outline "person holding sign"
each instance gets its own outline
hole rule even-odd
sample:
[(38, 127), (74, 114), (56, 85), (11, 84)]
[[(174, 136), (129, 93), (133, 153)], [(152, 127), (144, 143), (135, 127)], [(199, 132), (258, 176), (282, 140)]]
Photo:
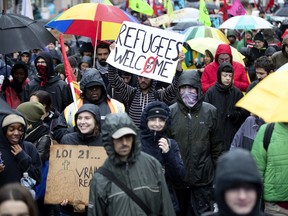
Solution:
[[(109, 72), (108, 75), (109, 81), (111, 85), (115, 90), (115, 92), (119, 93), (123, 102), (128, 109), (127, 111), (129, 115), (133, 120), (138, 127), (140, 126), (140, 122), (141, 114), (147, 104), (153, 101), (159, 100), (171, 105), (176, 96), (177, 86), (178, 82), (178, 78), (182, 72), (182, 63), (185, 57), (184, 53), (180, 51), (179, 59), (175, 75), (173, 80), (171, 84), (167, 88), (163, 89), (156, 90), (155, 88), (158, 81), (142, 76), (138, 76), (138, 83), (137, 87), (132, 87), (125, 83), (123, 79), (117, 74), (117, 69), (110, 64), (108, 68)], [(115, 48), (115, 43), (110, 45), (111, 50)]]
[[(161, 166), (157, 159), (141, 151), (141, 145), (138, 133), (138, 128), (130, 117), (125, 113), (107, 114), (102, 129), (103, 143), (108, 156), (103, 165), (97, 170), (90, 183), (90, 189), (88, 211), (88, 216), (119, 216), (149, 215), (146, 213), (150, 211), (150, 215), (158, 215), (173, 216), (175, 215), (173, 207)], [(138, 199), (137, 203), (127, 192), (124, 187), (134, 194)], [(113, 180), (105, 174), (109, 173), (116, 176)], [(121, 182), (123, 186), (115, 185), (117, 180)], [(144, 206), (140, 207), (138, 202), (142, 202)]]
[[(100, 133), (101, 131), (101, 117), (99, 107), (93, 104), (85, 104), (76, 112), (75, 117), (76, 127), (75, 125), (76, 132), (70, 133), (63, 136), (60, 143), (63, 144), (77, 145), (98, 146), (102, 146), (102, 138)], [(87, 212), (83, 212), (75, 213), (73, 206), (68, 204), (70, 200), (66, 199), (61, 203), (60, 210), (62, 215), (87, 215)]]

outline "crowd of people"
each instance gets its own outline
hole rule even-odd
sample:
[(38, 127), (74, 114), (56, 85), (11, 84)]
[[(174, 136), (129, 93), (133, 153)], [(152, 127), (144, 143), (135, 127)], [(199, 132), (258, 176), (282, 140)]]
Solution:
[[(132, 74), (114, 67), (106, 62), (111, 50), (115, 48), (115, 43), (110, 41), (100, 41), (95, 46), (96, 56), (91, 42), (81, 42), (78, 47), (68, 42), (64, 44), (70, 65), (81, 90), (80, 98), (74, 101), (67, 82), (62, 53), (56, 43), (52, 43), (42, 50), (20, 50), (17, 56), (11, 54), (9, 62), (0, 59), (1, 66), (7, 64), (0, 74), (1, 105), (0, 115), (0, 215), (60, 216), (87, 215), (91, 216), (118, 215), (162, 215), (166, 216), (235, 215), (261, 216), (266, 215), (288, 215), (288, 162), (286, 153), (288, 153), (288, 122), (266, 124), (262, 118), (234, 105), (260, 82), (280, 67), (288, 62), (288, 35), (278, 38), (283, 28), (236, 32), (228, 31), (226, 35), (231, 44), (219, 44), (214, 56), (207, 48), (200, 66), (183, 71), (182, 66), (185, 62), (185, 54), (179, 50), (179, 59), (173, 80), (171, 84)], [(44, 201), (49, 164), (50, 147), (53, 140), (60, 144), (69, 145), (101, 146), (105, 149), (108, 156), (101, 168), (97, 170), (90, 182), (89, 204), (79, 212), (68, 198), (59, 203), (47, 205)], [(30, 178), (35, 180), (35, 197), (19, 184), (25, 172)], [(231, 46), (239, 50), (245, 57), (244, 64), (234, 61)]]

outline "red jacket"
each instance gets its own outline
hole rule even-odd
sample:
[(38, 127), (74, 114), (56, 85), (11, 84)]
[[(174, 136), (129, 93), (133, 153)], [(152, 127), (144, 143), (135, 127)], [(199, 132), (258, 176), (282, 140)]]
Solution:
[(217, 73), (219, 65), (218, 62), (218, 58), (220, 54), (229, 54), (231, 58), (231, 63), (234, 69), (234, 85), (238, 88), (243, 92), (245, 92), (249, 85), (249, 83), (246, 71), (244, 66), (240, 63), (233, 61), (233, 58), (231, 49), (229, 45), (227, 44), (220, 44), (217, 49), (216, 52), (214, 61), (209, 64), (205, 67), (204, 71), (201, 77), (202, 89), (203, 93), (204, 93), (213, 85), (214, 85), (217, 80)]

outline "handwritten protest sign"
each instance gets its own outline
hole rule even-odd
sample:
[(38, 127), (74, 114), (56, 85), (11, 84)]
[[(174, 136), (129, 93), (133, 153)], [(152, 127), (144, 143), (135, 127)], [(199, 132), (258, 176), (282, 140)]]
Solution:
[(168, 15), (169, 14), (166, 14), (159, 16), (155, 18), (148, 18), (149, 22), (150, 22), (151, 26), (157, 27), (161, 25), (166, 24), (171, 22), (171, 20)]
[(175, 74), (180, 52), (182, 47), (182, 43), (184, 39), (184, 35), (172, 32), (170, 32), (156, 28), (126, 21), (122, 25), (116, 43), (116, 47), (111, 52), (107, 60), (107, 62), (115, 67), (128, 72), (145, 77), (169, 83), (171, 83), (174, 75)]
[(77, 145), (52, 145), (50, 149), (49, 169), (48, 174), (46, 186), (45, 203), (52, 204), (57, 204), (61, 203), (64, 199), (68, 199), (70, 204), (71, 203), (87, 205), (89, 197), (89, 188), (90, 182), (96, 170), (102, 165), (105, 160), (107, 156), (104, 147), (96, 147)]

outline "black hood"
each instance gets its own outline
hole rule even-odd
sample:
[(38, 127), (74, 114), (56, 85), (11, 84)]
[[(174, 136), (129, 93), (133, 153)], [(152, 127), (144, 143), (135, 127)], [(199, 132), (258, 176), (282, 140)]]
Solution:
[(105, 97), (106, 97), (107, 93), (106, 87), (104, 82), (98, 70), (94, 68), (87, 68), (87, 69), (83, 75), (81, 80), (80, 83), (80, 88), (82, 92), (83, 95), (85, 95), (85, 91), (88, 84), (95, 83), (93, 84), (97, 85), (101, 86), (102, 90), (102, 98)]
[(221, 80), (221, 72), (222, 72), (224, 67), (229, 67), (233, 73), (234, 76), (234, 70), (232, 65), (228, 62), (223, 62), (225, 63), (220, 64), (218, 68), (217, 75), (217, 82), (221, 84), (221, 85), (223, 84)]
[(39, 58), (43, 58), (46, 62), (48, 71), (48, 78), (51, 77), (55, 76), (56, 75), (54, 71), (53, 59), (50, 53), (46, 52), (42, 52), (38, 54), (34, 61), (34, 63), (37, 70), (37, 65), (36, 61), (37, 62)]
[(232, 216), (237, 214), (232, 212), (225, 202), (224, 196), (224, 192), (229, 189), (239, 185), (247, 183), (255, 185), (257, 192), (257, 200), (256, 204), (254, 208), (249, 216), (256, 216), (262, 215), (260, 211), (260, 203), (262, 192), (262, 182), (261, 177), (256, 164), (250, 152), (243, 149), (239, 148), (228, 152), (219, 157), (217, 164), (215, 179), (215, 198), (217, 203), (219, 207), (219, 214), (222, 215)]
[(86, 103), (88, 104), (83, 104), (76, 113), (74, 117), (75, 123), (77, 119), (79, 114), (83, 112), (87, 112), (91, 113), (94, 117), (94, 118), (96, 121), (99, 127), (99, 132), (101, 132), (101, 117), (100, 110), (98, 106), (93, 104), (90, 104)]
[(15, 71), (20, 68), (24, 68), (23, 69), (25, 73), (25, 77), (24, 82), (28, 77), (28, 69), (25, 63), (21, 61), (17, 62), (13, 65), (13, 66), (11, 70), (11, 74), (14, 80), (15, 77), (14, 76)]

